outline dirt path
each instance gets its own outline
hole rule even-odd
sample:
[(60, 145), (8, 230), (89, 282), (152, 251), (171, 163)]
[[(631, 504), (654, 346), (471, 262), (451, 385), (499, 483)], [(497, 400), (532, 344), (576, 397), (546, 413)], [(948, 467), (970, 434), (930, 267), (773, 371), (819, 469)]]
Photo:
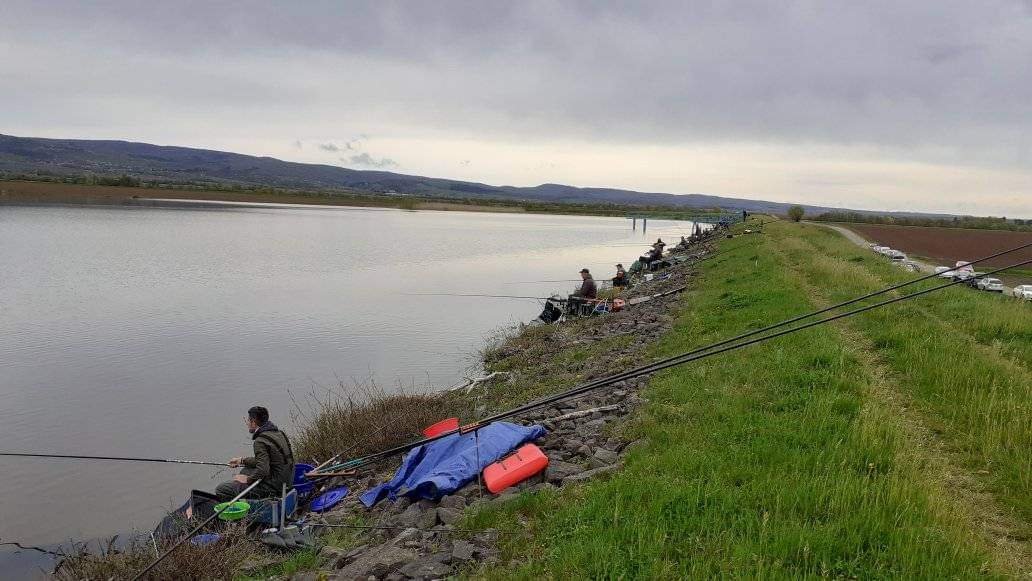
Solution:
[[(869, 338), (845, 320), (833, 323), (843, 337), (847, 350), (863, 364), (869, 375), (869, 402), (865, 404), (864, 415), (873, 421), (887, 420), (893, 423), (906, 442), (899, 452), (900, 459), (910, 471), (919, 475), (940, 505), (939, 509), (947, 520), (958, 522), (983, 548), (991, 560), (991, 570), (1016, 578), (1032, 579), (1032, 547), (1019, 531), (1026, 528), (1001, 506), (979, 478), (962, 467), (962, 462), (950, 445), (931, 428), (915, 403), (897, 388), (899, 380), (878, 354), (878, 349)], [(818, 307), (825, 308), (831, 304), (783, 252), (774, 250), (783, 264), (795, 273), (808, 298)], [(828, 226), (841, 232), (854, 243), (865, 245), (863, 238), (843, 228)]]

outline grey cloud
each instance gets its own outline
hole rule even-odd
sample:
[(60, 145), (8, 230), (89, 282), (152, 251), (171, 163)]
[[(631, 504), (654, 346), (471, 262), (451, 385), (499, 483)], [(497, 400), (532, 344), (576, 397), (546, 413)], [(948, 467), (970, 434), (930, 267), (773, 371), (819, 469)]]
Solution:
[(425, 130), (501, 134), (536, 139), (562, 134), (579, 138), (673, 142), (746, 139), (918, 145), (964, 140), (1012, 147), (1032, 128), (1025, 112), (1032, 87), (1032, 21), (1017, 3), (934, 3), (912, 0), (880, 3), (738, 2), (732, 4), (667, 2), (627, 5), (558, 2), (470, 4), (454, 3), (249, 3), (246, 12), (231, 4), (186, 6), (114, 1), (101, 11), (69, 1), (47, 15), (45, 28), (37, 3), (15, 2), (3, 31), (24, 42), (97, 47), (98, 52), (181, 64), (190, 76), (236, 68), (242, 78), (210, 82), (194, 97), (211, 105), (227, 94), (227, 108), (244, 100), (233, 87), (262, 78), (276, 81), (247, 89), (253, 99), (290, 97), (321, 112), (335, 103)]
[(323, 143), (318, 145), (318, 148), (324, 151), (331, 152), (339, 152), (340, 148), (336, 145), (332, 143)]
[(386, 157), (378, 159), (373, 158), (370, 154), (364, 152), (359, 154), (350, 156), (348, 159), (341, 158), (341, 161), (349, 161), (351, 164), (375, 168), (381, 168), (398, 167), (398, 162)]
[[(6, 0), (0, 30), (0, 126), (37, 128), (55, 136), (139, 132), (141, 125), (165, 127), (162, 137), (196, 139), (205, 132), (242, 136), (314, 135), (321, 143), (351, 131), (406, 138), (487, 139), (512, 143), (720, 144), (746, 142), (770, 145), (866, 147), (892, 159), (1023, 169), (1032, 163), (1032, 115), (1027, 114), (1032, 88), (1032, 0), (819, 2), (787, 1), (601, 3), (556, 1), (516, 2), (277, 2), (257, 0), (246, 5), (192, 1), (165, 4), (118, 1), (97, 5), (66, 0), (46, 3)], [(355, 140), (337, 141), (331, 153), (363, 151)]]

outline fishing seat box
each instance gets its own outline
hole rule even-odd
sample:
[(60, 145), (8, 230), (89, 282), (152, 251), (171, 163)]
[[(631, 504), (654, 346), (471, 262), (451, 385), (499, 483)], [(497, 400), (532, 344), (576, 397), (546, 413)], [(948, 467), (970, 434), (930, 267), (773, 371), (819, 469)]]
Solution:
[(525, 444), (509, 456), (486, 467), (483, 472), (483, 479), (490, 493), (496, 494), (543, 471), (548, 466), (548, 458), (535, 444)]

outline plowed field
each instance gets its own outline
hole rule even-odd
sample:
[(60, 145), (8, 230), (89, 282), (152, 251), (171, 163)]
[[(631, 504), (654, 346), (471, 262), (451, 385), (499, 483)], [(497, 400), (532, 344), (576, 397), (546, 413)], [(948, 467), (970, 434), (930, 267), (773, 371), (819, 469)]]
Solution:
[[(895, 226), (867, 224), (843, 224), (869, 240), (903, 251), (909, 255), (931, 259), (936, 263), (952, 265), (959, 260), (969, 260), (999, 252), (1032, 241), (1032, 233), (1007, 231)], [(1025, 260), (1032, 259), (1032, 247), (980, 264), (976, 270), (986, 270), (988, 266), (1002, 266)], [(1021, 268), (1025, 273), (1032, 272), (1032, 267), (1027, 265)]]

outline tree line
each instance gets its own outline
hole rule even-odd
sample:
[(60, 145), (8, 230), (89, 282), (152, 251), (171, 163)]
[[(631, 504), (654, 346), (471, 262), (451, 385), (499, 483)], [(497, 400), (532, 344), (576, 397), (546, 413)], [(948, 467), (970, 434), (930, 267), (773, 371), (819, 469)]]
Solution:
[(826, 212), (810, 219), (817, 221), (911, 226), (976, 229), (1018, 231), (1032, 231), (1032, 220), (1020, 219), (1009, 219), (1005, 217), (983, 217), (965, 216), (943, 217), (920, 217), (883, 215), (854, 212)]

